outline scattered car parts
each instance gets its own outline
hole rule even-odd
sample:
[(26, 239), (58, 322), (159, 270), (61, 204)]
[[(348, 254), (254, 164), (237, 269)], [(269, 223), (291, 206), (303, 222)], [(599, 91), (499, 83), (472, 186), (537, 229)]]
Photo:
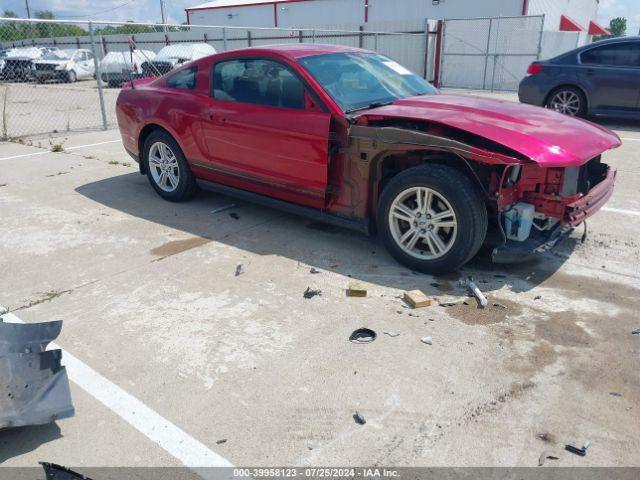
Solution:
[(569, 444), (565, 445), (565, 450), (580, 456), (585, 456), (587, 452), (587, 448), (589, 447), (589, 441), (585, 441), (582, 446), (583, 447), (579, 448)]
[(67, 373), (65, 367), (61, 365), (62, 351), (58, 349), (46, 350), (48, 344), (59, 336), (63, 322), (57, 321), (33, 324), (6, 323), (0, 317), (0, 389), (4, 392), (0, 396), (0, 429), (45, 424), (74, 415), (74, 408), (72, 404)]
[(363, 344), (366, 343), (372, 343), (377, 337), (376, 332), (368, 328), (363, 327), (355, 330), (350, 334), (349, 340), (353, 343)]

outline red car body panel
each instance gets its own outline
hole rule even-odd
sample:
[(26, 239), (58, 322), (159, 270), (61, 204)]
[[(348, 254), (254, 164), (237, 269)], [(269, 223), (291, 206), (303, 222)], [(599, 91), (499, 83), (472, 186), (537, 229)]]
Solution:
[(595, 124), (582, 120), (569, 117), (547, 109), (510, 102), (470, 96), (448, 95), (441, 95), (415, 97), (399, 100), (390, 105), (361, 112), (363, 116), (371, 115), (389, 118), (416, 119), (442, 124), (481, 136), (509, 148), (546, 167), (563, 166), (579, 166), (606, 150), (620, 146), (621, 142), (616, 134)]
[[(449, 154), (453, 159), (463, 158), (475, 180), (482, 182), (488, 211), (498, 215), (509, 205), (521, 200), (532, 203), (538, 212), (558, 219), (562, 225), (575, 226), (600, 208), (612, 193), (616, 173), (600, 162), (600, 154), (621, 144), (617, 135), (597, 125), (536, 107), (476, 97), (434, 94), (398, 100), (389, 105), (346, 115), (297, 60), (306, 56), (342, 52), (366, 52), (352, 47), (292, 44), (231, 51), (198, 60), (180, 67), (198, 66), (195, 89), (187, 90), (167, 88), (166, 79), (180, 69), (154, 80), (137, 81), (125, 86), (117, 99), (117, 117), (125, 148), (136, 158), (141, 156), (141, 139), (148, 128), (160, 127), (168, 131), (178, 143), (197, 178), (324, 211), (337, 216), (365, 221), (375, 217), (384, 160), (394, 155), (403, 155), (403, 169), (423, 163), (423, 154)], [(298, 110), (219, 100), (211, 97), (211, 71), (214, 64), (224, 59), (261, 57), (287, 64), (306, 84), (304, 109)], [(587, 192), (561, 196), (566, 167), (584, 167), (588, 163), (597, 163), (597, 185)], [(509, 174), (520, 168), (518, 181), (509, 181)]]

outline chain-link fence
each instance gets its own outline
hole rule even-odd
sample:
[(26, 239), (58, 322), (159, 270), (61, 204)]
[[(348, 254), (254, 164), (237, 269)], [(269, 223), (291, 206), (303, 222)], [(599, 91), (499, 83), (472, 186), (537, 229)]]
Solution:
[(400, 33), (379, 31), (224, 27), (195, 25), (163, 25), (139, 23), (71, 22), (0, 18), (0, 107), (2, 111), (1, 139), (11, 139), (42, 134), (115, 127), (115, 103), (121, 84), (133, 79), (163, 74), (182, 63), (218, 52), (250, 47), (287, 43), (317, 43), (345, 45), (377, 50), (422, 75), (426, 72), (428, 33)]
[(448, 87), (499, 90), (516, 90), (526, 71), (528, 65), (540, 56), (543, 31), (544, 16), (521, 16), (517, 17), (506, 17), (444, 20), (441, 72), (441, 85)]

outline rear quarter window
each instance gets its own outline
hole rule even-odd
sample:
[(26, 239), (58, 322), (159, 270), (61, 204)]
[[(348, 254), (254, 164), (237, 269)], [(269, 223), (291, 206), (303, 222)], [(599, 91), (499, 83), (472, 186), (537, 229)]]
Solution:
[(168, 88), (183, 89), (190, 90), (195, 88), (196, 80), (197, 67), (193, 66), (182, 70), (170, 76), (167, 80), (166, 84)]

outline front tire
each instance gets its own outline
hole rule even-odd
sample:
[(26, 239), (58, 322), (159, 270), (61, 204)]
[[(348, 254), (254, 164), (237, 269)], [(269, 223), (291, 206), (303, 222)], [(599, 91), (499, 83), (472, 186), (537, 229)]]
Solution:
[(380, 197), (377, 213), (377, 224), (379, 235), (391, 255), (404, 265), (414, 270), (432, 274), (445, 273), (455, 271), (467, 262), (477, 253), (485, 239), (488, 224), (486, 207), (479, 191), (469, 178), (453, 168), (442, 165), (424, 165), (406, 170), (392, 178)]
[(77, 80), (77, 76), (75, 72), (76, 71), (71, 70), (68, 72), (67, 73), (67, 82), (69, 83), (73, 83)]
[(166, 131), (156, 130), (149, 135), (145, 141), (143, 159), (145, 170), (150, 183), (157, 193), (166, 200), (174, 202), (179, 202), (189, 199), (196, 191), (195, 179), (178, 144)]
[(544, 106), (547, 108), (569, 116), (574, 116), (581, 117), (585, 115), (587, 110), (587, 103), (586, 98), (582, 91), (573, 87), (561, 87), (550, 94)]

